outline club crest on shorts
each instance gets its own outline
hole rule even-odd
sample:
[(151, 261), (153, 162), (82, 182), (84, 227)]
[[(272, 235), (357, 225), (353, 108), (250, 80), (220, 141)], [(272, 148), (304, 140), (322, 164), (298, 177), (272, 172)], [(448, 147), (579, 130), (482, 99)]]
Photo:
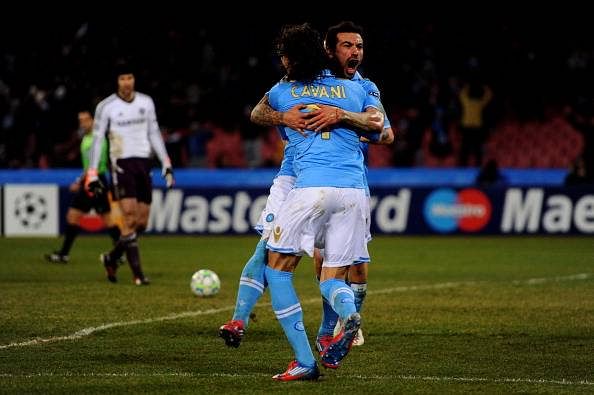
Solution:
[(273, 221), (275, 217), (273, 213), (269, 213), (266, 217), (266, 219), (265, 217), (266, 222), (273, 222)]
[(278, 242), (279, 238), (280, 239), (282, 232), (282, 228), (281, 230), (280, 226), (275, 226), (273, 232), (273, 234), (275, 242)]

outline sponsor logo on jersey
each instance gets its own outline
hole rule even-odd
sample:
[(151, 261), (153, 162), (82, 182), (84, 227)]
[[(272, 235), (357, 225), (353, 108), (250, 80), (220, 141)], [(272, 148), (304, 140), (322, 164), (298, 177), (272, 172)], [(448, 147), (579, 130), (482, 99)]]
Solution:
[(128, 126), (136, 124), (141, 124), (146, 122), (146, 119), (144, 118), (137, 118), (133, 119), (130, 119), (126, 120), (116, 121), (116, 125), (121, 126)]

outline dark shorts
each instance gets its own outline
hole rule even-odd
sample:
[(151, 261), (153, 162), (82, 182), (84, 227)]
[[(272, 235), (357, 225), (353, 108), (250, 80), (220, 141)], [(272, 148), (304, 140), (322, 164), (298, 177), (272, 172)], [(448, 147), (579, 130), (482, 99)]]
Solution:
[[(99, 214), (102, 214), (110, 212), (110, 205), (107, 192), (98, 196), (89, 196), (86, 192), (84, 186), (84, 178), (80, 181), (78, 192), (74, 195), (70, 204), (70, 208), (74, 208), (86, 213), (93, 209)], [(101, 181), (106, 187), (109, 185), (105, 176), (101, 174), (99, 177)]]
[(127, 158), (125, 159), (118, 159), (116, 163), (116, 168), (113, 174), (113, 179), (115, 199), (132, 198), (136, 198), (137, 201), (149, 204), (152, 202), (152, 188), (151, 167), (152, 163), (150, 159), (146, 158)]

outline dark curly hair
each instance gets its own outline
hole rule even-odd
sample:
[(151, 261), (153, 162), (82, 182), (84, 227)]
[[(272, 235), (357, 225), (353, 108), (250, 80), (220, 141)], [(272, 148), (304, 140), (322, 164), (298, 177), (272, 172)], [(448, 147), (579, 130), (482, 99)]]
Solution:
[(305, 23), (298, 25), (284, 25), (276, 41), (276, 48), (278, 55), (287, 57), (289, 65), (287, 72), (287, 78), (290, 80), (296, 80), (302, 82), (310, 82), (320, 75), (323, 69), (327, 68), (327, 57), (323, 47), (320, 35), (309, 23)]
[(337, 34), (342, 33), (356, 33), (363, 37), (363, 29), (361, 26), (357, 25), (351, 21), (343, 21), (338, 24), (330, 27), (329, 27), (326, 34), (324, 42), (327, 49), (334, 51), (336, 47), (338, 40)]

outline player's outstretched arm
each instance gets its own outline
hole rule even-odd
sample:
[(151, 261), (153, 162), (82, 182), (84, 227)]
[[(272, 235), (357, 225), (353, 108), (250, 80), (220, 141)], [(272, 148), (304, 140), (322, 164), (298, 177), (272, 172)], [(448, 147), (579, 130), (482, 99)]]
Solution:
[(367, 132), (373, 132), (377, 133), (382, 131), (384, 123), (384, 114), (379, 110), (369, 106), (364, 112), (359, 113), (347, 111), (336, 107), (325, 105), (319, 105), (320, 108), (311, 112), (312, 116), (307, 125), (307, 129), (313, 130), (317, 132), (342, 122), (360, 131)]
[(308, 118), (310, 117), (309, 113), (304, 113), (300, 111), (307, 106), (299, 104), (294, 106), (285, 112), (280, 112), (273, 109), (270, 105), (268, 99), (268, 95), (264, 95), (258, 104), (253, 109), (251, 113), (251, 121), (262, 126), (287, 126), (292, 129), (299, 131), (300, 133), (304, 133), (304, 129)]

